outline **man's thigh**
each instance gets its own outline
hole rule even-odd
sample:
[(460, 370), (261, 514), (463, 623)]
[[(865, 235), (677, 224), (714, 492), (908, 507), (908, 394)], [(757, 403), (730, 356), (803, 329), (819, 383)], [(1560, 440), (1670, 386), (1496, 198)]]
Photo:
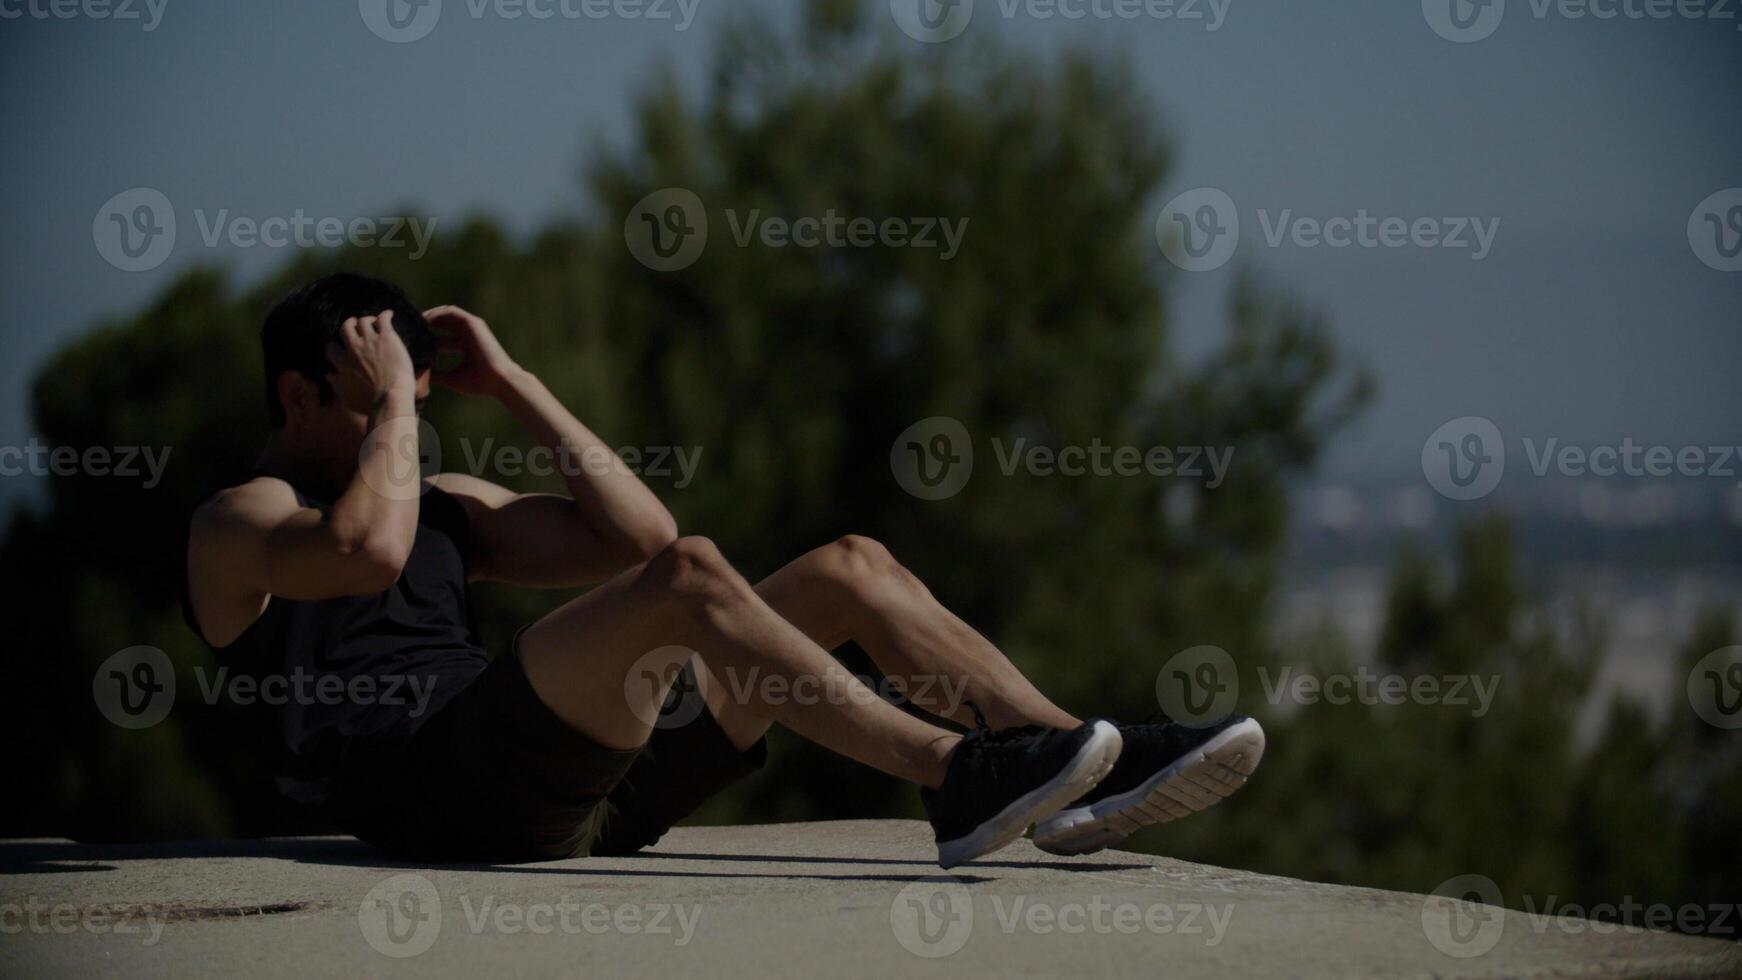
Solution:
[[(655, 561), (623, 573), (552, 612), (525, 630), (518, 642), (527, 675), (539, 697), (562, 719), (603, 745), (628, 749), (647, 741), (670, 683), (693, 654), (709, 660), (707, 649), (696, 650), (686, 614)], [(814, 552), (792, 562), (755, 586), (754, 592), (778, 615), (823, 649), (832, 650), (847, 640), (839, 601), (812, 570)], [(767, 726), (768, 712), (742, 693), (754, 689), (747, 678), (729, 676), (716, 670), (708, 689), (710, 706), (734, 741), (743, 746), (758, 740)]]
[(561, 607), (523, 630), (517, 645), (526, 676), (539, 699), (566, 724), (604, 746), (627, 750), (645, 744), (665, 694), (665, 684), (692, 653), (684, 646), (686, 618), (680, 605), (646, 565), (628, 570)]

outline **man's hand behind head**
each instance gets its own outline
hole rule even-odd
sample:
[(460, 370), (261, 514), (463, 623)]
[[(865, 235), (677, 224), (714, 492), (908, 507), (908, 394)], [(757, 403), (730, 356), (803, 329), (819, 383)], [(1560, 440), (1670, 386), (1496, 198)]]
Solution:
[(436, 383), (464, 394), (494, 396), (501, 392), (504, 382), (519, 369), (482, 318), (456, 306), (444, 305), (423, 312), (425, 319), (437, 334), (437, 351), (460, 354), (460, 361), (453, 368), (434, 371), (433, 379)]
[(416, 385), (416, 375), (410, 355), (392, 324), (392, 311), (384, 311), (378, 315), (346, 319), (341, 326), (339, 340), (329, 347), (328, 353), (338, 386), (351, 385), (367, 395), (372, 401), (398, 388), (413, 390)]

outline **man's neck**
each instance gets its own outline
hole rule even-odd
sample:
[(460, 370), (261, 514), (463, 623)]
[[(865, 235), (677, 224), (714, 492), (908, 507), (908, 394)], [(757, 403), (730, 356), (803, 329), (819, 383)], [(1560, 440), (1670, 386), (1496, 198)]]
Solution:
[(265, 474), (284, 480), (293, 486), (326, 501), (335, 500), (345, 489), (345, 481), (334, 476), (324, 462), (312, 453), (301, 451), (280, 432), (274, 432), (269, 436), (266, 444), (256, 461), (256, 469)]

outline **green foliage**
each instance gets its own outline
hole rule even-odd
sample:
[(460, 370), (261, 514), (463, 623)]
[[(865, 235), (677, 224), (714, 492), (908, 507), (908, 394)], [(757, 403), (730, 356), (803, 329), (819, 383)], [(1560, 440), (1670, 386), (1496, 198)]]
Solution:
[[(1492, 518), (1463, 529), (1450, 576), (1432, 558), (1408, 552), (1397, 563), (1373, 671), (1407, 678), (1464, 676), (1497, 682), (1491, 705), (1318, 703), (1283, 711), (1269, 701), (1263, 678), (1242, 678), (1241, 708), (1263, 717), (1271, 738), (1261, 773), (1215, 821), (1185, 821), (1148, 831), (1135, 843), (1164, 853), (1216, 863), (1263, 867), (1309, 878), (1421, 892), (1457, 875), (1477, 873), (1493, 879), (1512, 908), (1556, 902), (1590, 905), (1629, 897), (1641, 903), (1735, 903), (1742, 870), (1734, 823), (1742, 797), (1742, 743), (1681, 709), (1658, 722), (1631, 696), (1613, 697), (1594, 745), (1577, 744), (1581, 711), (1592, 704), (1603, 637), (1593, 615), (1569, 642), (1558, 641), (1541, 614), (1541, 603), (1521, 589), (1505, 521)], [(1270, 653), (1270, 671), (1292, 664), (1321, 676), (1352, 673), (1358, 666), (1336, 638), (1308, 637), (1304, 646)], [(1730, 612), (1713, 609), (1685, 648), (1679, 678), (1704, 654), (1732, 644)]]
[[(650, 481), (689, 533), (707, 533), (753, 578), (844, 532), (882, 538), (945, 602), (997, 641), (1046, 690), (1075, 712), (1141, 717), (1153, 708), (1155, 670), (1175, 651), (1215, 643), (1241, 658), (1244, 701), (1273, 731), (1271, 754), (1254, 785), (1215, 817), (1169, 826), (1136, 843), (1170, 853), (1309, 877), (1420, 889), (1470, 869), (1492, 873), (1509, 891), (1717, 891), (1719, 878), (1700, 870), (1711, 852), (1735, 868), (1738, 767), (1710, 763), (1712, 731), (1665, 728), (1621, 704), (1596, 755), (1571, 742), (1577, 710), (1592, 687), (1593, 649), (1559, 648), (1546, 627), (1532, 623), (1499, 526), (1472, 529), (1448, 583), (1426, 557), (1399, 566), (1379, 660), (1387, 671), (1496, 674), (1503, 679), (1492, 715), (1475, 720), (1452, 709), (1307, 707), (1286, 715), (1252, 704), (1261, 667), (1312, 664), (1320, 672), (1352, 669), (1344, 645), (1331, 635), (1275, 649), (1266, 628), (1287, 520), (1285, 489), (1366, 398), (1314, 316), (1248, 278), (1232, 298), (1228, 340), (1202, 364), (1184, 366), (1171, 353), (1166, 282), (1146, 219), (1169, 166), (1169, 148), (1123, 67), (1070, 55), (1051, 64), (991, 47), (958, 48), (948, 58), (887, 42), (857, 3), (816, 2), (794, 37), (751, 21), (724, 35), (707, 97), (698, 103), (662, 81), (639, 103), (630, 147), (599, 153), (585, 171), (598, 218), (557, 223), (523, 244), (481, 217), (410, 262), (395, 252), (304, 253), (267, 281), (239, 292), (219, 273), (196, 271), (175, 282), (157, 302), (63, 350), (38, 376), (33, 405), (42, 440), (57, 445), (168, 445), (174, 453), (163, 485), (149, 492), (122, 480), (56, 479), (46, 508), (9, 525), (0, 562), (5, 591), (26, 611), (16, 631), (15, 682), (3, 693), (8, 742), (41, 750), (23, 758), (25, 795), (0, 819), (0, 832), (129, 838), (262, 834), (318, 827), (313, 816), (283, 804), (198, 697), (183, 695), (169, 721), (141, 734), (110, 727), (91, 706), (91, 672), (127, 645), (164, 648), (177, 664), (185, 691), (211, 657), (178, 621), (185, 520), (193, 505), (249, 467), (264, 432), (254, 331), (266, 309), (295, 283), (340, 267), (399, 280), (424, 304), (457, 303), (486, 315), (511, 351), (596, 430), (618, 445), (702, 447), (695, 482)], [(710, 807), (706, 818), (770, 820), (915, 812), (911, 792), (787, 738), (764, 775)], [(992, 442), (1234, 447), (1232, 471), (1214, 490), (1186, 481), (1000, 473)], [(968, 218), (961, 252), (738, 247), (727, 214)], [(934, 414), (960, 419), (976, 441), (977, 469), (965, 491), (947, 501), (919, 501), (892, 478), (888, 451), (898, 432)], [(692, 267), (657, 274), (624, 247), (621, 223), (650, 191), (675, 185), (696, 191), (710, 211), (707, 252)], [(442, 395), (431, 401), (450, 468), (485, 442), (528, 444), (496, 406)], [(500, 644), (564, 597), (487, 587), (479, 590), (486, 637)], [(487, 474), (523, 490), (556, 484)]]

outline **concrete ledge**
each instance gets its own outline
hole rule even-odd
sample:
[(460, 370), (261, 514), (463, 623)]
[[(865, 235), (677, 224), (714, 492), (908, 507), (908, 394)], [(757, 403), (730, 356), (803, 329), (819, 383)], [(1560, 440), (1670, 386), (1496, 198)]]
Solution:
[(1401, 893), (1321, 885), (1116, 851), (1064, 862), (1024, 842), (945, 877), (933, 864), (927, 827), (907, 820), (679, 829), (642, 856), (516, 866), (408, 867), (389, 862), (355, 840), (326, 838), (189, 844), (109, 846), (53, 841), (0, 841), (0, 976), (364, 975), (565, 975), (625, 977), (859, 977), (996, 975), (1192, 977), (1742, 977), (1742, 947), (1727, 942), (1631, 929), (1595, 934), (1583, 920), (1542, 918)]

